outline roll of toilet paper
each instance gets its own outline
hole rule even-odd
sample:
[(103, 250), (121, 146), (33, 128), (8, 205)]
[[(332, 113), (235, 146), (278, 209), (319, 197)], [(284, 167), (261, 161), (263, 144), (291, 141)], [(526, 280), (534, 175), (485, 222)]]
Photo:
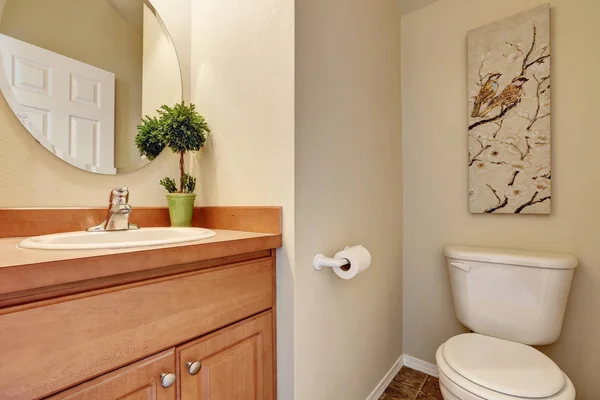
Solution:
[(369, 251), (363, 246), (358, 245), (356, 246), (348, 246), (343, 250), (335, 254), (334, 259), (345, 259), (349, 261), (350, 265), (346, 265), (341, 267), (334, 267), (333, 270), (338, 276), (344, 279), (351, 279), (369, 268), (371, 263), (371, 256)]

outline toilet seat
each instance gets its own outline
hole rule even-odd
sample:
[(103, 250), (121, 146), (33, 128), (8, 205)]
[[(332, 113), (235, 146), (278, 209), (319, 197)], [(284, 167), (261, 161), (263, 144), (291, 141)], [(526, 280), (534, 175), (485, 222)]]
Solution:
[(569, 378), (548, 358), (540, 352), (529, 346), (478, 334), (465, 334), (453, 337), (439, 347), (436, 356), (442, 392), (451, 392), (445, 398), (464, 400), (516, 400), (520, 399), (555, 400), (575, 400), (575, 390)]

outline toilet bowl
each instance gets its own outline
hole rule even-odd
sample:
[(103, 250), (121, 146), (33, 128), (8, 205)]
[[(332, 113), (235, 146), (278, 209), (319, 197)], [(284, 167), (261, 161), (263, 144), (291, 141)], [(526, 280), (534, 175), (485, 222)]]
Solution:
[(445, 400), (575, 400), (575, 389), (569, 378), (560, 370), (556, 364), (542, 353), (532, 347), (522, 344), (479, 334), (472, 333), (455, 336), (444, 343), (435, 352), (441, 390)]
[(578, 264), (577, 258), (568, 254), (546, 253), (519, 250), (458, 246), (446, 246), (444, 250), (447, 261), (454, 305), (457, 319), (473, 333), (458, 335), (449, 339), (439, 347), (436, 354), (441, 390), (445, 400), (575, 400), (575, 389), (571, 381), (552, 360), (531, 346), (554, 343), (560, 334), (574, 271)]

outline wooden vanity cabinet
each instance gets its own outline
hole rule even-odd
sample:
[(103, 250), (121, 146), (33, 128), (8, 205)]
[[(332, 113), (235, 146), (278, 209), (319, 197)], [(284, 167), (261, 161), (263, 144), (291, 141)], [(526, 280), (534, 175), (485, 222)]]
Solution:
[(253, 400), (257, 399), (272, 400), (274, 396), (273, 389), (273, 353), (272, 322), (271, 311), (226, 329), (215, 334), (176, 348), (181, 398), (187, 400), (214, 400), (218, 399)]
[(0, 400), (68, 399), (129, 400), (275, 400), (275, 254), (273, 250), (258, 258), (194, 270), (188, 265), (184, 274), (174, 265), (176, 273), (139, 281), (0, 309)]
[[(91, 399), (114, 400), (174, 400), (178, 398), (184, 400), (273, 400), (273, 346), (272, 313), (268, 311), (209, 335), (158, 354), (104, 375), (48, 398), (48, 400), (80, 400)], [(163, 387), (163, 378), (165, 382), (169, 387)]]
[(162, 387), (161, 380), (161, 375), (170, 373), (175, 374), (175, 352), (173, 348), (164, 352), (149, 357), (141, 361), (109, 373), (48, 398), (50, 400), (77, 400), (92, 399), (115, 400), (176, 400), (176, 383), (167, 388)]

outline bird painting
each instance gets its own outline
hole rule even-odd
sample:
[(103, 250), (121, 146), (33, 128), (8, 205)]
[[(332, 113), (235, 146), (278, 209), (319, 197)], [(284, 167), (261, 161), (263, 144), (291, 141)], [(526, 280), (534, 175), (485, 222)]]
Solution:
[(475, 98), (473, 109), (471, 116), (475, 118), (479, 117), (481, 107), (487, 105), (494, 97), (498, 91), (499, 87), (498, 79), (503, 75), (497, 72), (489, 75), (485, 83), (482, 85), (478, 94)]
[(468, 67), (465, 111), (467, 115), (468, 155), (466, 165), (469, 171), (469, 191), (468, 199), (470, 212), (478, 214), (547, 214), (551, 212), (552, 194), (551, 169), (551, 83), (550, 4), (545, 4), (516, 15), (470, 30), (467, 35)]
[(530, 80), (523, 76), (519, 76), (512, 81), (498, 96), (493, 98), (489, 103), (486, 109), (479, 114), (480, 117), (485, 117), (490, 112), (499, 106), (503, 110), (513, 107), (520, 102), (523, 91), (524, 93), (523, 85)]

